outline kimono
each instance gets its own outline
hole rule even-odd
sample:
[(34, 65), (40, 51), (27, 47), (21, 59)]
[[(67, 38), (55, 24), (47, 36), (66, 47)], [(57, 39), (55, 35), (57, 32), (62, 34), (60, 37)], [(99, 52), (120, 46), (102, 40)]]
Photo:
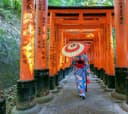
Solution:
[(80, 55), (82, 56), (77, 56), (73, 62), (74, 66), (74, 72), (76, 84), (79, 96), (81, 97), (85, 97), (85, 93), (86, 89), (87, 85), (86, 87), (87, 80), (86, 82), (87, 71), (87, 67), (89, 66), (86, 66), (87, 58), (85, 55)]

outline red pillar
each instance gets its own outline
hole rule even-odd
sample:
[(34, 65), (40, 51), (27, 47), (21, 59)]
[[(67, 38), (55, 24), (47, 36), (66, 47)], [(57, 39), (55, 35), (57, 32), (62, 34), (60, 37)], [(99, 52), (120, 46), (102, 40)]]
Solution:
[[(128, 64), (128, 12), (127, 14), (128, 10), (128, 0), (125, 0), (125, 36), (127, 44), (127, 56), (126, 54), (127, 58), (126, 60)], [(126, 84), (126, 102), (128, 106), (128, 69), (127, 71)], [(127, 66), (127, 68), (128, 68), (128, 67)]]
[(50, 72), (49, 70), (50, 76), (50, 89), (53, 90), (56, 88), (55, 82), (56, 68), (56, 50), (55, 39), (56, 41), (55, 37), (56, 39), (55, 32), (56, 28), (55, 27), (55, 13), (53, 12), (51, 13), (50, 14), (50, 44), (49, 59), (49, 68)]
[(47, 18), (48, 12), (48, 5), (47, 0), (36, 0), (36, 7), (37, 5), (36, 10), (36, 33), (35, 38), (36, 36), (35, 43), (35, 72), (36, 88), (36, 93), (37, 97), (39, 97), (47, 95), (49, 92), (49, 72), (47, 64), (47, 54), (48, 56), (47, 47), (47, 24), (48, 16)]
[(128, 64), (127, 59), (128, 61), (127, 52), (127, 39), (126, 34), (127, 32), (125, 31), (127, 27), (127, 20), (126, 22), (127, 17), (125, 16), (127, 16), (127, 12), (125, 8), (127, 7), (126, 2), (126, 0), (115, 0), (115, 23), (116, 39), (116, 92), (120, 93), (125, 94), (125, 90), (126, 86), (125, 84), (127, 73)]
[(34, 73), (33, 75), (34, 67), (34, 0), (22, 0), (22, 11), (21, 28), (21, 37), (20, 54), (20, 79), (17, 84), (17, 99), (16, 106), (17, 110), (24, 110), (34, 106), (35, 104), (35, 90)]
[(34, 71), (34, 5), (33, 0), (29, 0), (29, 3), (28, 0), (24, 0), (22, 1), (23, 3), (22, 11), (21, 28), (21, 37), (20, 54), (20, 80), (24, 80), (22, 81), (29, 80), (33, 80), (34, 78), (33, 69)]
[(107, 87), (110, 88), (115, 88), (115, 70), (114, 66), (115, 68), (114, 63), (114, 53), (113, 44), (112, 29), (112, 17), (111, 12), (108, 12), (107, 15), (107, 21), (106, 25), (107, 35), (107, 50), (106, 48), (107, 52), (107, 55), (110, 55), (106, 57), (108, 58), (107, 64), (108, 68), (107, 77)]

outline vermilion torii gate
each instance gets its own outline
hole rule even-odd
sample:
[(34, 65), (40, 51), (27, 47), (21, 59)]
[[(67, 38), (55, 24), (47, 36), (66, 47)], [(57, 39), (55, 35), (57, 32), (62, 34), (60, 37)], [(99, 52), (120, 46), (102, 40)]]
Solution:
[[(80, 29), (78, 30), (85, 29), (89, 31), (93, 30), (98, 31), (103, 31), (106, 33), (98, 32), (100, 36), (97, 36), (97, 40), (95, 37), (95, 43), (94, 41), (95, 49), (94, 51), (96, 56), (97, 57), (93, 57), (97, 60), (94, 61), (99, 61), (98, 51), (97, 50), (100, 50), (97, 45), (102, 41), (98, 40), (101, 39), (106, 43), (103, 44), (105, 44), (104, 48), (107, 49), (105, 54), (111, 56), (104, 56), (107, 57), (107, 62), (105, 62), (105, 64), (104, 68), (98, 68), (98, 71), (103, 70), (105, 70), (105, 73), (104, 80), (106, 84), (110, 88), (114, 88), (114, 74), (114, 66), (113, 51), (111, 43), (112, 33), (112, 26), (114, 25), (113, 16), (113, 8), (111, 7), (107, 8), (103, 8), (99, 9), (95, 7), (87, 8), (76, 8), (63, 8), (49, 7), (50, 20), (52, 18), (54, 18), (54, 23), (53, 20), (51, 25), (50, 23), (50, 26), (54, 25), (54, 31), (52, 28), (51, 31), (52, 33), (58, 29), (69, 30)], [(56, 40), (56, 36), (52, 34), (52, 38)], [(74, 36), (78, 37), (81, 39), (82, 36), (77, 36), (77, 34), (74, 34)], [(95, 66), (96, 68), (100, 66), (97, 65), (97, 62), (95, 62)], [(103, 38), (98, 38), (102, 35), (100, 34), (102, 34), (106, 35), (101, 37)], [(51, 52), (52, 54), (52, 51)], [(97, 49), (96, 48), (97, 47)]]
[[(115, 93), (111, 95), (115, 96), (121, 94), (127, 96), (127, 104), (128, 102), (128, 85), (126, 85), (125, 82), (128, 84), (128, 79), (126, 80), (127, 75), (128, 61), (128, 39), (127, 35), (128, 27), (128, 21), (127, 17), (128, 3), (126, 0), (121, 0), (115, 1), (115, 9), (112, 7), (50, 7), (48, 8), (47, 4), (47, 0), (35, 0), (36, 5), (33, 0), (22, 0), (22, 14), (21, 44), (20, 53), (21, 51), (20, 60), (20, 79), (17, 84), (17, 98), (16, 109), (12, 110), (12, 114), (35, 114), (39, 111), (36, 103), (44, 102), (44, 98), (48, 99), (50, 97), (49, 86), (51, 90), (57, 90), (58, 83), (67, 72), (70, 66), (71, 62), (69, 58), (63, 56), (61, 52), (62, 47), (67, 43), (71, 41), (82, 41), (91, 40), (91, 46), (88, 53), (90, 58), (91, 68), (103, 81), (107, 88), (114, 89), (115, 87)], [(112, 27), (115, 27), (116, 33), (116, 65), (114, 62), (114, 58), (112, 42)], [(50, 40), (47, 41), (47, 28), (51, 29), (50, 30)], [(83, 31), (87, 32), (95, 36), (86, 36)], [(80, 33), (77, 35), (74, 31), (77, 29)], [(75, 35), (72, 35), (71, 30), (75, 33)], [(47, 60), (49, 64), (47, 66)], [(50, 84), (48, 83), (50, 78)], [(49, 49), (49, 51), (45, 51)], [(124, 91), (127, 90), (127, 92)]]

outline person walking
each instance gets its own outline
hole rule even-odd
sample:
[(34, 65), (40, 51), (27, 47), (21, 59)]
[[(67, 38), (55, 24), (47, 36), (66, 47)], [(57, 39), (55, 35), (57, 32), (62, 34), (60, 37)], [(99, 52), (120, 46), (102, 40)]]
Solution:
[(74, 69), (73, 71), (75, 76), (76, 84), (78, 91), (79, 96), (83, 99), (87, 98), (86, 97), (86, 90), (85, 92), (86, 88), (86, 73), (87, 75), (86, 70), (86, 58), (84, 54), (83, 54), (85, 51), (85, 47), (82, 43), (76, 42), (71, 42), (73, 43), (66, 44), (62, 49), (62, 54), (67, 57), (71, 57), (73, 58), (72, 63), (73, 69)]
[(74, 68), (74, 72), (76, 84), (78, 91), (79, 96), (83, 99), (87, 98), (86, 97), (85, 91), (86, 89), (86, 78), (85, 74), (86, 76), (85, 69), (85, 61), (86, 63), (84, 56), (83, 55), (79, 55), (78, 57), (77, 55), (73, 61), (74, 65), (73, 64)]

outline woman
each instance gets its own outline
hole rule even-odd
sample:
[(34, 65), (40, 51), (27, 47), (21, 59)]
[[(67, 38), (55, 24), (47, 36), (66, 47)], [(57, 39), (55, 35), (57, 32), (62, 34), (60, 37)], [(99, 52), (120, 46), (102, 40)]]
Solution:
[(86, 84), (86, 67), (85, 69), (86, 65), (85, 67), (86, 63), (85, 65), (86, 61), (85, 56), (83, 55), (79, 55), (78, 57), (77, 55), (73, 61), (74, 67), (74, 72), (76, 83), (76, 84), (80, 98), (81, 96), (83, 100), (84, 98), (85, 100), (86, 94), (85, 96)]

